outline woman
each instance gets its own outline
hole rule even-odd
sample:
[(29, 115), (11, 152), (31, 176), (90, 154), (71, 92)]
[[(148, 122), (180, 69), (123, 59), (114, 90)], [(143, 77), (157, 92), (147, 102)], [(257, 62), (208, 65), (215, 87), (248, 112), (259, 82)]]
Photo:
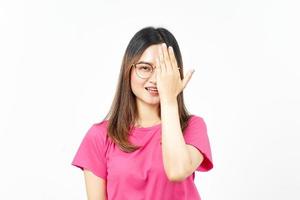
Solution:
[(210, 145), (205, 122), (202, 117), (188, 114), (184, 104), (183, 91), (192, 76), (193, 71), (189, 71), (183, 78), (183, 67), (181, 55), (176, 39), (166, 28), (145, 27), (134, 35), (128, 45), (122, 62), (118, 85), (111, 108), (105, 119), (92, 125), (85, 135), (71, 164), (78, 167), (84, 171), (87, 194), (89, 200), (99, 199), (130, 200), (144, 199), (149, 200), (199, 200), (200, 196), (194, 183), (194, 171), (209, 171), (213, 166)]

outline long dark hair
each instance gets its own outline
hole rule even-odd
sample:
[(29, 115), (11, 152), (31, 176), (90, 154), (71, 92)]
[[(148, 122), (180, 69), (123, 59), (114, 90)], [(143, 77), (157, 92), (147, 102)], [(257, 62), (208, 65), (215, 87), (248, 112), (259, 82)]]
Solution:
[[(131, 88), (130, 77), (133, 63), (137, 62), (145, 50), (151, 45), (163, 43), (173, 47), (178, 66), (180, 69), (180, 76), (183, 80), (183, 66), (181, 54), (177, 41), (171, 32), (164, 28), (155, 28), (151, 26), (142, 29), (135, 34), (130, 41), (126, 49), (122, 62), (115, 95), (109, 112), (104, 119), (108, 119), (108, 127), (107, 129), (109, 137), (117, 144), (122, 151), (130, 153), (140, 148), (139, 146), (134, 145), (128, 140), (129, 134), (137, 119), (138, 112), (136, 102), (136, 98)], [(177, 95), (178, 106), (180, 121), (182, 132), (186, 128), (188, 120), (190, 116), (184, 104), (183, 91)], [(159, 107), (159, 117), (160, 115), (160, 105)]]

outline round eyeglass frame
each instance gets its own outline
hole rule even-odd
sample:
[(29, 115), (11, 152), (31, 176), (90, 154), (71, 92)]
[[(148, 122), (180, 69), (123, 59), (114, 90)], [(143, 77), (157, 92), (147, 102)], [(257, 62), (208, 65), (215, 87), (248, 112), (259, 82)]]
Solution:
[[(152, 74), (156, 67), (157, 66), (153, 67), (152, 64), (144, 62), (137, 62), (139, 63), (134, 63), (130, 66), (133, 67), (134, 66), (135, 71), (137, 76), (138, 76), (143, 79), (146, 79), (152, 76), (146, 77), (144, 77), (140, 76), (140, 73), (139, 75), (136, 69), (136, 65), (139, 64), (146, 64), (151, 66), (152, 68), (151, 74)], [(179, 70), (180, 70), (179, 66), (178, 69)]]

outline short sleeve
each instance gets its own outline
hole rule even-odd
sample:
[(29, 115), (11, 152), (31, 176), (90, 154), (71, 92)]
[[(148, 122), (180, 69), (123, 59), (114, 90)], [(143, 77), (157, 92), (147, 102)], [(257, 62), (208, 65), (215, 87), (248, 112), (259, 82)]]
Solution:
[(203, 162), (198, 166), (197, 171), (208, 171), (213, 168), (213, 164), (211, 151), (210, 144), (207, 132), (207, 128), (205, 122), (202, 117), (197, 116), (193, 115), (189, 118), (188, 125), (184, 131), (184, 137), (186, 144), (192, 145), (198, 149), (202, 154), (204, 158)]
[(76, 167), (80, 168), (82, 170), (85, 168), (92, 172), (97, 176), (101, 178), (106, 180), (107, 175), (107, 171), (105, 153), (105, 143), (103, 137), (104, 134), (102, 134), (103, 130), (98, 126), (94, 123), (89, 129), (85, 135), (75, 155), (71, 164)]

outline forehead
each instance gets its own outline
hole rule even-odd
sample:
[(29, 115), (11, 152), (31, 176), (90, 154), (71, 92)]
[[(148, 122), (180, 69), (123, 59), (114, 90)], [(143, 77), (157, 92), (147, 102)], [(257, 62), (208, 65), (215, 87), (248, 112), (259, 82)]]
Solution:
[(160, 45), (158, 44), (157, 44), (149, 46), (147, 49), (146, 48), (138, 61), (139, 62), (143, 61), (146, 62), (153, 64), (155, 63), (155, 59), (158, 58), (159, 54), (159, 49)]

